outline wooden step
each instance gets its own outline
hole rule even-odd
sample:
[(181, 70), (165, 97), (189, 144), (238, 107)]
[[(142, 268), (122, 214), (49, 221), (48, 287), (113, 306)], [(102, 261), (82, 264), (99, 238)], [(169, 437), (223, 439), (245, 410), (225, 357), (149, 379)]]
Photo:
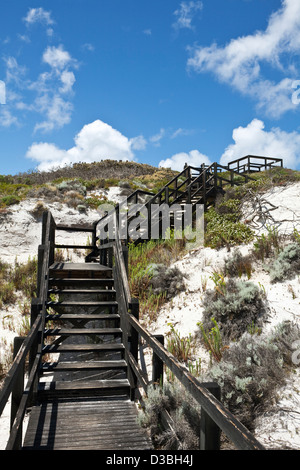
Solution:
[(112, 268), (107, 267), (102, 265), (98, 263), (72, 263), (58, 262), (52, 264), (49, 268), (49, 277), (66, 278), (99, 278), (112, 278)]
[(117, 360), (113, 361), (109, 360), (103, 361), (95, 361), (73, 362), (60, 362), (44, 363), (42, 366), (42, 370), (45, 372), (52, 372), (75, 371), (80, 371), (101, 370), (120, 369), (124, 370), (127, 368), (127, 364), (125, 360)]
[(94, 226), (92, 225), (75, 225), (67, 226), (63, 224), (56, 224), (56, 230), (70, 231), (85, 232), (93, 232), (94, 230)]
[(74, 382), (69, 382), (65, 381), (61, 382), (39, 382), (38, 395), (40, 399), (68, 397), (73, 396), (100, 396), (129, 395), (130, 393), (130, 385), (128, 379), (107, 379), (105, 380), (93, 380), (82, 382), (78, 381)]
[(48, 345), (44, 346), (43, 350), (43, 354), (50, 353), (65, 353), (88, 352), (124, 352), (125, 348), (123, 343), (112, 343), (90, 344), (64, 344), (66, 343)]
[(106, 313), (108, 314), (100, 313), (82, 313), (78, 314), (74, 313), (70, 314), (62, 313), (57, 313), (53, 314), (47, 314), (46, 317), (46, 321), (66, 321), (79, 320), (77, 321), (85, 320), (89, 321), (98, 320), (105, 320), (103, 321), (110, 320), (108, 321), (113, 320), (119, 321), (120, 319), (120, 315), (118, 314)]
[(48, 291), (49, 294), (56, 294), (60, 295), (60, 294), (64, 295), (83, 294), (95, 294), (104, 295), (115, 296), (117, 292), (113, 289), (56, 289), (50, 288)]
[(117, 307), (118, 305), (119, 304), (115, 301), (81, 301), (83, 302), (75, 301), (47, 301), (46, 303), (47, 307), (78, 307), (101, 307), (105, 308), (110, 307)]
[(60, 278), (50, 277), (49, 280), (49, 285), (62, 286), (80, 286), (78, 285), (85, 286), (98, 286), (98, 285), (102, 287), (105, 286), (113, 286), (114, 284), (114, 279), (112, 278), (97, 279), (91, 278)]
[(119, 328), (54, 328), (52, 329), (46, 329), (44, 332), (44, 336), (73, 336), (84, 335), (82, 336), (91, 335), (121, 335), (123, 331)]
[(59, 244), (55, 244), (55, 248), (60, 249), (80, 249), (93, 250), (97, 247), (92, 246), (82, 245), (77, 245)]

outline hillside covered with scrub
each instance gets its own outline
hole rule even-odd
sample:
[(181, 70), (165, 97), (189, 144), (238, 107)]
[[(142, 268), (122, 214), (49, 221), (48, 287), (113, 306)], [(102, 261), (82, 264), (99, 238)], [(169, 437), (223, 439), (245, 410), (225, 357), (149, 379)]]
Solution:
[[(225, 192), (205, 214), (205, 244), (200, 247), (191, 247), (186, 240), (177, 240), (172, 234), (168, 240), (153, 240), (141, 245), (129, 244), (129, 284), (133, 296), (140, 299), (140, 320), (152, 333), (165, 334), (165, 346), (201, 381), (216, 381), (221, 385), (222, 401), (256, 436), (267, 448), (300, 449), (300, 372), (300, 172), (279, 168), (254, 175), (255, 180), (243, 185), (225, 188)], [(102, 205), (107, 202), (114, 204), (138, 188), (156, 193), (176, 172), (130, 162), (107, 161), (95, 164), (80, 164), (45, 173), (34, 172), (0, 177), (0, 377), (4, 377), (12, 361), (12, 340), (15, 335), (26, 335), (29, 327), (30, 303), (36, 287), (36, 257), (41, 235), (41, 213), (49, 208), (57, 222), (74, 224), (98, 221)], [(163, 389), (150, 389), (145, 412), (140, 412), (139, 423), (150, 430), (155, 445), (165, 448), (197, 449), (199, 434), (199, 413), (192, 400), (184, 393), (171, 375), (167, 374)], [(167, 409), (174, 422), (173, 432), (161, 432), (160, 413), (161, 408)], [(87, 239), (67, 239), (60, 235), (58, 242), (89, 244)], [(83, 258), (84, 254), (75, 250), (63, 256), (73, 261)], [(146, 365), (151, 368), (149, 352), (145, 349)], [(229, 445), (223, 438), (222, 446), (227, 449)], [(58, 249), (57, 260), (63, 255)]]

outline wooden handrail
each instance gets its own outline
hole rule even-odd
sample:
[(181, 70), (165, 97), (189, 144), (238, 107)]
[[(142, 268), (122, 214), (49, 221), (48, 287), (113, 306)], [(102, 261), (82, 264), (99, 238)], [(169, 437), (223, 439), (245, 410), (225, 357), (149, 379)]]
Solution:
[(23, 342), (18, 351), (5, 379), (3, 387), (0, 394), (0, 415), (1, 415), (10, 395), (13, 391), (14, 387), (20, 376), (20, 374), (24, 374), (24, 366), (26, 357), (33, 347), (36, 352), (34, 362), (30, 363), (29, 378), (26, 386), (21, 396), (15, 418), (11, 428), (10, 436), (6, 448), (7, 450), (20, 448), (21, 440), (20, 432), (22, 431), (22, 424), (28, 402), (31, 398), (31, 394), (36, 384), (36, 378), (39, 373), (42, 354), (44, 332), (46, 312), (46, 306), (48, 287), (48, 271), (50, 263), (54, 261), (55, 223), (51, 212), (44, 212), (43, 216), (42, 231), (42, 244), (39, 248), (40, 257), (39, 261), (38, 274), (39, 297), (38, 302), (39, 311), (32, 325), (29, 333)]
[(157, 339), (149, 334), (147, 330), (129, 313), (127, 315), (129, 323), (134, 327), (145, 340), (148, 346), (150, 346), (156, 354), (163, 362), (174, 374), (180, 382), (195, 399), (204, 409), (207, 413), (240, 450), (262, 450), (264, 448), (244, 426), (204, 387), (200, 383), (175, 357), (165, 349)]
[(9, 396), (13, 389), (14, 385), (21, 370), (22, 366), (31, 347), (37, 336), (40, 329), (41, 321), (41, 316), (38, 316), (31, 329), (20, 348), (5, 378), (3, 386), (0, 395), (0, 415), (1, 415), (7, 403)]

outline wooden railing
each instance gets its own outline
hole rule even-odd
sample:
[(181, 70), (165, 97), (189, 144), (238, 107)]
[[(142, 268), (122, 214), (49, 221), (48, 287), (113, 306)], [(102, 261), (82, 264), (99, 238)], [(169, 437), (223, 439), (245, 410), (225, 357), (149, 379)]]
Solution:
[[(183, 171), (175, 176), (155, 194), (139, 190), (132, 193), (126, 201), (118, 204), (95, 224), (95, 232), (100, 226), (104, 227), (106, 222), (110, 220), (114, 213), (119, 217), (120, 211), (127, 208), (127, 225), (137, 217), (145, 210), (147, 221), (147, 237), (141, 237), (141, 240), (151, 239), (151, 229), (156, 227), (153, 223), (154, 219), (158, 225), (161, 221), (160, 208), (164, 205), (168, 205), (171, 212), (177, 209), (179, 205), (191, 204), (193, 213), (198, 205), (203, 203), (205, 210), (214, 202), (217, 194), (223, 192), (223, 188), (228, 185), (232, 186), (247, 183), (253, 179), (247, 174), (240, 173), (234, 169), (230, 169), (215, 162), (210, 165), (201, 165), (200, 167), (186, 166)], [(141, 205), (138, 212), (130, 205), (139, 203), (138, 198), (140, 194), (148, 195), (148, 201)], [(130, 238), (128, 233), (124, 236), (127, 240)], [(95, 233), (94, 240), (98, 239)]]
[(275, 167), (283, 167), (283, 160), (279, 158), (250, 155), (247, 156), (234, 160), (228, 163), (228, 169), (236, 171), (238, 173), (252, 172), (263, 171), (268, 170)]
[[(6, 450), (13, 450), (21, 448), (22, 438), (23, 422), (26, 410), (35, 399), (42, 355), (44, 327), (45, 325), (47, 293), (48, 289), (48, 269), (54, 258), (54, 230), (55, 224), (52, 216), (50, 212), (46, 212), (43, 221), (43, 228), (42, 245), (40, 245), (38, 255), (38, 297), (32, 301), (31, 310), (31, 328), (27, 338), (15, 338), (15, 344), (14, 353), (15, 357), (11, 367), (4, 381), (0, 396), (0, 415), (1, 415), (11, 395), (11, 426), (9, 438), (6, 446)], [(28, 375), (28, 379), (25, 388), (25, 369), (26, 359), (29, 354)]]
[[(142, 387), (147, 395), (148, 387), (154, 383), (162, 383), (164, 366), (170, 370), (201, 407), (201, 425), (200, 448), (204, 450), (212, 449), (217, 450), (220, 445), (220, 429), (233, 443), (239, 450), (263, 450), (264, 448), (255, 438), (234, 416), (231, 412), (224, 407), (220, 401), (220, 389), (216, 383), (201, 383), (161, 344), (161, 340), (147, 331), (139, 321), (139, 300), (131, 297), (128, 280), (126, 256), (124, 259), (124, 247), (118, 235), (118, 221), (115, 215), (116, 232), (114, 240), (103, 241), (100, 247), (102, 262), (113, 268), (118, 305), (123, 333), (123, 340), (126, 351), (126, 358), (130, 366), (130, 377), (132, 392), (136, 391), (138, 387)], [(152, 351), (154, 367), (151, 380), (141, 364), (142, 358), (138, 353), (141, 338)], [(165, 412), (164, 422), (170, 424), (171, 418)]]

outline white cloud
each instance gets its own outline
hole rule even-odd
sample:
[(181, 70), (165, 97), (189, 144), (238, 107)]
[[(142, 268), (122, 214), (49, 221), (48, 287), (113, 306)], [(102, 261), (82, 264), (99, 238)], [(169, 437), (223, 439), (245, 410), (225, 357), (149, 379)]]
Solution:
[(47, 11), (40, 7), (41, 8), (30, 8), (27, 14), (23, 19), (27, 26), (38, 22), (40, 23), (44, 23), (49, 26), (55, 23), (51, 17), (51, 12)]
[(191, 56), (188, 61), (188, 66), (200, 73), (205, 72), (211, 72), (222, 82), (229, 84), (243, 94), (253, 96), (257, 101), (260, 109), (265, 109), (271, 116), (278, 117), (286, 111), (293, 108), (291, 101), (291, 86), (292, 80), (286, 77), (278, 83), (266, 79), (262, 76), (261, 65), (265, 63), (286, 75), (286, 71), (295, 74), (296, 66), (292, 62), (287, 68), (284, 62), (287, 57), (290, 63), (294, 53), (298, 54), (300, 50), (300, 2), (296, 0), (283, 0), (281, 8), (270, 16), (266, 30), (254, 32), (254, 34), (233, 39), (223, 47), (219, 47), (215, 44), (205, 47), (198, 46), (190, 48)]
[(86, 43), (82, 45), (81, 48), (82, 50), (86, 50), (92, 52), (96, 49), (95, 48), (93, 44), (89, 43)]
[(146, 148), (147, 144), (147, 142), (145, 138), (141, 135), (130, 139), (131, 146), (133, 150), (143, 150)]
[(67, 93), (73, 90), (72, 89), (72, 88), (76, 80), (75, 77), (74, 73), (71, 71), (65, 70), (61, 73), (60, 77), (61, 83), (62, 81), (63, 86), (59, 88), (59, 91), (62, 93)]
[(89, 163), (106, 159), (129, 161), (134, 159), (134, 151), (136, 142), (140, 139), (140, 135), (137, 139), (129, 139), (117, 130), (100, 120), (97, 120), (89, 124), (85, 125), (75, 137), (74, 141), (75, 145), (71, 148), (67, 150), (62, 149), (51, 143), (40, 142), (32, 144), (26, 153), (26, 157), (38, 162), (38, 169), (42, 171), (46, 171), (54, 167), (58, 167), (79, 162), (85, 162)]
[(183, 171), (185, 163), (192, 166), (199, 167), (203, 163), (209, 165), (212, 163), (208, 157), (197, 150), (193, 150), (188, 153), (184, 152), (178, 153), (167, 159), (163, 160), (159, 163), (159, 167), (170, 168), (176, 171)]
[(181, 135), (182, 136), (188, 136), (192, 134), (193, 134), (194, 131), (192, 130), (180, 128), (179, 128), (175, 131), (174, 131), (170, 138), (173, 139)]
[(0, 111), (0, 125), (4, 127), (9, 127), (13, 124), (18, 124), (18, 120), (16, 116), (13, 116), (13, 115), (7, 106), (1, 106)]
[(69, 53), (69, 52), (64, 50), (62, 45), (57, 46), (59, 47), (52, 46), (48, 46), (46, 50), (44, 51), (43, 56), (43, 61), (49, 65), (53, 68), (60, 70), (64, 68), (72, 62), (72, 58)]
[(245, 127), (241, 126), (233, 130), (232, 136), (234, 143), (228, 146), (221, 157), (220, 163), (227, 166), (228, 162), (247, 155), (253, 155), (280, 158), (282, 158), (284, 166), (288, 168), (296, 168), (300, 161), (300, 135), (297, 131), (289, 132), (284, 131), (279, 128), (273, 128), (269, 131), (265, 130), (264, 122), (255, 118)]
[(185, 28), (192, 29), (192, 21), (196, 12), (202, 10), (203, 6), (203, 5), (202, 1), (184, 1), (180, 3), (180, 7), (174, 12), (174, 14), (177, 18), (175, 23), (173, 25), (174, 28), (178, 29)]
[(158, 133), (149, 138), (150, 142), (151, 142), (156, 146), (160, 146), (160, 142), (163, 137), (164, 137), (165, 133), (165, 129), (163, 128), (162, 127)]
[(56, 128), (61, 128), (67, 124), (71, 121), (71, 115), (73, 108), (72, 102), (64, 100), (61, 96), (55, 94), (52, 96), (47, 95), (49, 94), (45, 94), (35, 100), (35, 107), (40, 113), (45, 114), (47, 119), (35, 125), (34, 132), (41, 130), (44, 132), (49, 132)]
[(15, 83), (18, 87), (23, 88), (24, 86), (24, 79), (26, 72), (26, 67), (24, 66), (19, 65), (15, 57), (11, 56), (10, 56), (3, 59), (5, 63), (6, 67), (6, 74), (5, 81), (7, 85), (13, 83)]

